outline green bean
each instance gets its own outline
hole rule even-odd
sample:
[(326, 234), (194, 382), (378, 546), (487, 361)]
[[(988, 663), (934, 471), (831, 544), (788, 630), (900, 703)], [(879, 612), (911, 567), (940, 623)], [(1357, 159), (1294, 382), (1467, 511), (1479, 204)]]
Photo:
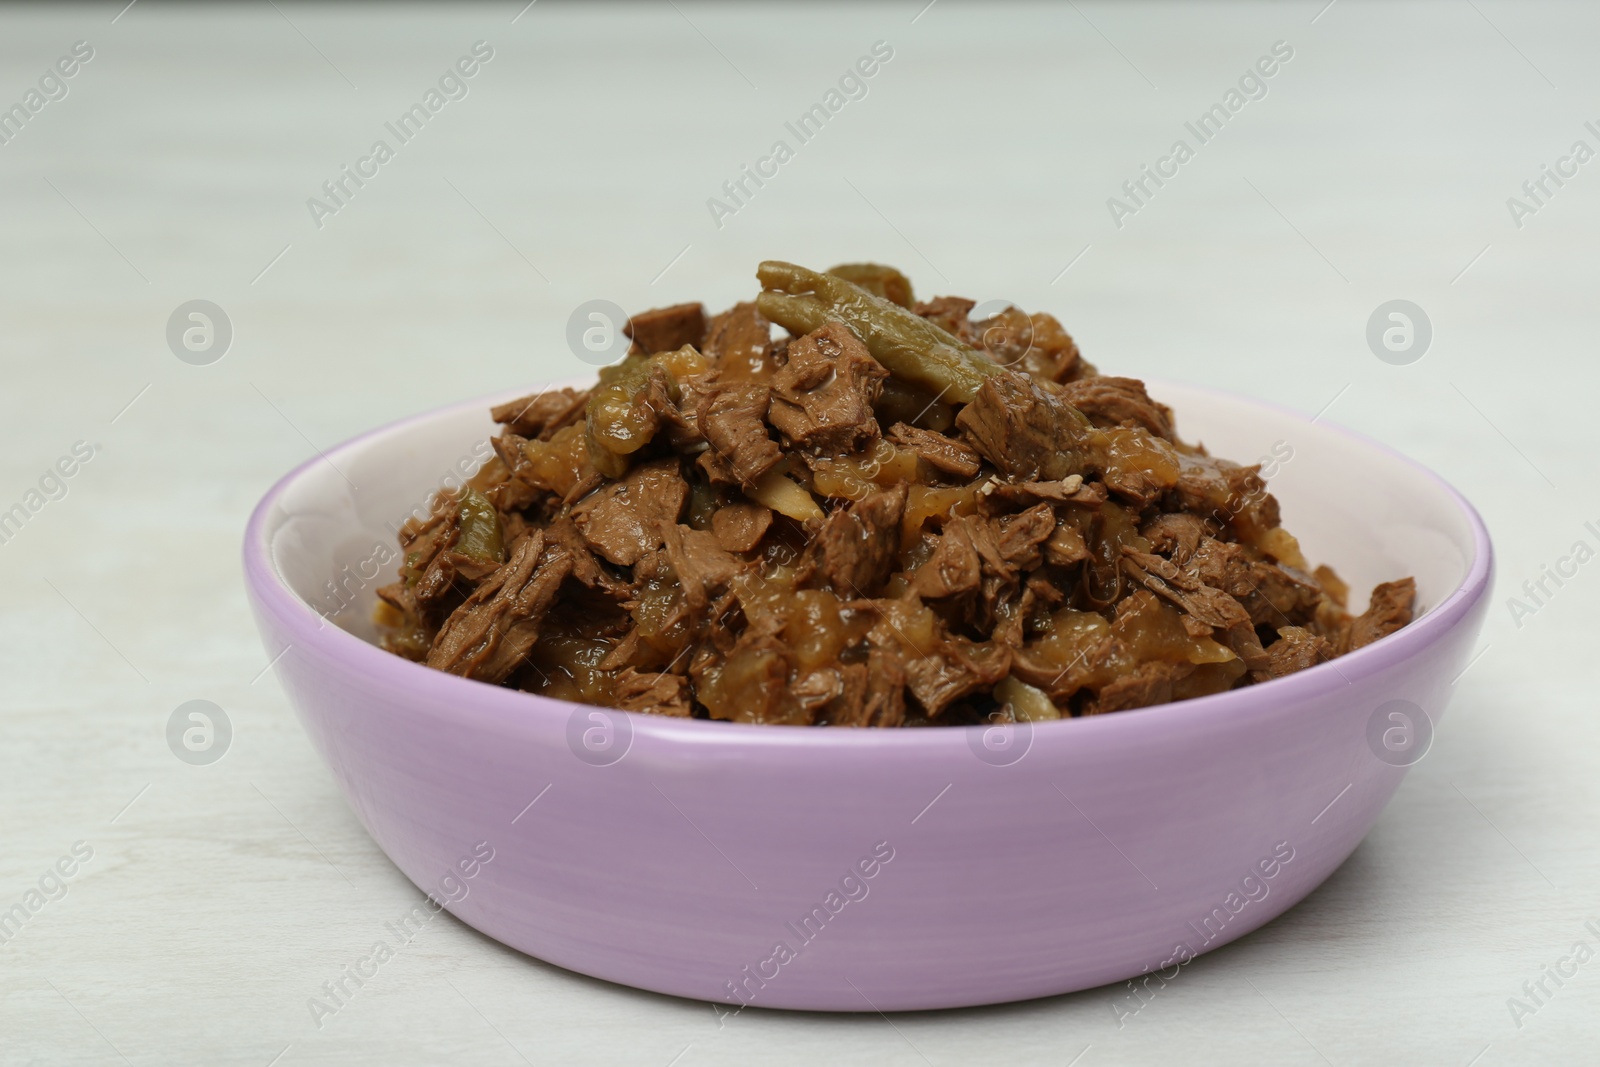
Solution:
[(760, 314), (796, 335), (806, 334), (833, 320), (846, 324), (862, 339), (872, 356), (894, 375), (938, 392), (942, 398), (959, 403), (971, 402), (985, 378), (1001, 372), (1001, 367), (930, 321), (871, 293), (847, 280), (780, 261), (763, 261), (757, 273), (765, 291), (756, 299)]
[(460, 501), (460, 532), (453, 550), (479, 564), (497, 566), (505, 561), (502, 533), (499, 517), (495, 508), (481, 492), (467, 485)]
[(903, 273), (893, 267), (870, 263), (853, 263), (838, 265), (829, 269), (826, 273), (849, 281), (877, 296), (904, 308), (912, 308), (914, 301), (911, 282)]

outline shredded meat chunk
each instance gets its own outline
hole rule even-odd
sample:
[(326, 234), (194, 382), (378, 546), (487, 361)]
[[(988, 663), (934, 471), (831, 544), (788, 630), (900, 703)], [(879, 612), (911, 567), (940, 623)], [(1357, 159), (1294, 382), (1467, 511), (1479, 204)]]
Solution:
[(614, 689), (615, 706), (624, 710), (663, 715), (670, 717), (689, 718), (693, 714), (688, 680), (681, 676), (662, 672), (645, 673), (628, 666), (618, 672)]
[(560, 517), (543, 530), (547, 543), (560, 546), (572, 559), (572, 577), (584, 587), (616, 600), (626, 599), (631, 586), (618, 577), (596, 557), (570, 517)]
[(902, 423), (894, 424), (887, 437), (895, 444), (912, 450), (922, 459), (941, 472), (961, 478), (972, 478), (980, 469), (980, 460), (977, 452), (960, 440)]
[(523, 662), (539, 635), (540, 622), (572, 567), (571, 557), (556, 545), (547, 553), (543, 533), (535, 531), (525, 536), (514, 549), (510, 559), (483, 581), (443, 625), (426, 659), (429, 667), (496, 684), (505, 680)]
[(1064, 567), (1083, 562), (1089, 558), (1088, 546), (1083, 534), (1077, 527), (1060, 521), (1043, 544), (1043, 552), (1046, 559), (1052, 565)]
[(929, 716), (938, 716), (956, 701), (981, 689), (991, 687), (1007, 674), (1010, 668), (1010, 650), (1004, 645), (977, 646), (961, 638), (952, 637), (943, 639), (932, 654), (910, 660), (906, 665), (908, 689)]
[(773, 512), (769, 509), (756, 504), (742, 502), (725, 505), (717, 509), (712, 516), (712, 531), (721, 547), (732, 553), (751, 552), (760, 543), (773, 521)]
[(1135, 379), (1114, 377), (1091, 377), (1068, 382), (1062, 386), (1061, 395), (1069, 403), (1084, 414), (1097, 426), (1116, 426), (1128, 423), (1138, 424), (1160, 437), (1170, 439), (1174, 436), (1171, 410), (1148, 397), (1143, 382)]
[(703, 306), (699, 303), (690, 303), (647, 311), (633, 316), (623, 330), (645, 354), (674, 351), (686, 345), (700, 346), (704, 342), (706, 323)]
[(624, 566), (631, 565), (662, 544), (661, 524), (676, 522), (687, 498), (688, 489), (674, 457), (639, 466), (619, 481), (613, 482), (593, 494), (572, 509), (572, 517), (585, 540), (596, 553), (613, 563)]
[(1165, 555), (1174, 563), (1181, 567), (1191, 559), (1199, 548), (1201, 541), (1210, 535), (1205, 521), (1193, 514), (1181, 513), (1160, 513), (1139, 531), (1150, 543), (1152, 551)]
[[(455, 592), (456, 569), (449, 549), (460, 535), (460, 516), (454, 495), (440, 494), (426, 519), (412, 518), (403, 525), (399, 534), (402, 558), (401, 581), (376, 590), (379, 597), (411, 618), (419, 630), (434, 631), (443, 618)], [(412, 647), (411, 658), (420, 658)]]
[(727, 383), (707, 393), (699, 408), (698, 423), (701, 431), (719, 459), (726, 463), (739, 483), (749, 487), (784, 458), (777, 443), (770, 438), (765, 420), (769, 410), (771, 391), (767, 385), (750, 382)]
[(865, 345), (843, 324), (831, 323), (796, 340), (788, 347), (786, 364), (776, 372), (769, 421), (793, 444), (801, 449), (851, 453), (861, 450), (878, 438), (880, 430), (872, 409), (888, 372), (870, 356)]
[(1089, 453), (1088, 420), (1064, 401), (1045, 390), (1031, 378), (1012, 372), (1003, 372), (986, 378), (975, 399), (958, 413), (955, 421), (968, 435), (974, 447), (999, 470), (1021, 481), (1058, 480), (1087, 471)]
[(505, 426), (507, 432), (528, 438), (547, 440), (557, 431), (578, 421), (589, 398), (589, 391), (569, 388), (542, 391), (492, 408), (491, 415), (494, 421)]
[(1349, 630), (1349, 649), (1360, 648), (1398, 630), (1412, 621), (1415, 596), (1415, 580), (1408, 577), (1392, 582), (1382, 583), (1373, 590), (1367, 610), (1351, 622)]
[(703, 352), (728, 378), (747, 377), (764, 377), (771, 374), (773, 346), (771, 334), (772, 324), (760, 315), (754, 303), (741, 303), (712, 319), (707, 329)]
[(686, 605), (693, 611), (704, 611), (714, 597), (726, 589), (728, 584), (744, 565), (742, 560), (721, 546), (713, 534), (674, 524), (662, 524), (661, 533), (666, 557), (682, 590)]
[(1040, 545), (1055, 532), (1056, 524), (1055, 514), (1048, 504), (1040, 504), (1019, 514), (1002, 516), (996, 520), (998, 554), (1009, 564), (1019, 570), (1033, 570), (1038, 566), (1041, 556)]
[(905, 485), (873, 494), (863, 500), (833, 513), (823, 525), (814, 542), (813, 569), (819, 583), (839, 595), (853, 597), (865, 595), (866, 590), (878, 587), (887, 577), (895, 562), (900, 524), (908, 494)]
[(1087, 715), (1101, 714), (1167, 703), (1173, 699), (1175, 684), (1193, 672), (1193, 666), (1151, 661), (1138, 666), (1130, 673), (1106, 684), (1100, 690), (1097, 697), (1085, 711)]
[(975, 305), (975, 301), (961, 297), (945, 296), (915, 305), (914, 310), (916, 314), (937, 324), (949, 334), (969, 343), (975, 338), (968, 314)]
[(878, 649), (872, 649), (866, 663), (845, 664), (841, 669), (841, 692), (831, 705), (828, 721), (831, 725), (886, 728), (901, 726), (905, 718), (906, 668), (901, 658)]
[(1332, 659), (1335, 655), (1334, 648), (1322, 637), (1302, 627), (1285, 626), (1278, 630), (1279, 638), (1266, 648), (1269, 663), (1264, 670), (1255, 672), (1255, 681), (1263, 681), (1293, 673)]
[(979, 588), (983, 575), (982, 564), (968, 522), (953, 521), (939, 538), (937, 546), (928, 560), (915, 570), (913, 587), (920, 596), (930, 599), (944, 598), (974, 592)]

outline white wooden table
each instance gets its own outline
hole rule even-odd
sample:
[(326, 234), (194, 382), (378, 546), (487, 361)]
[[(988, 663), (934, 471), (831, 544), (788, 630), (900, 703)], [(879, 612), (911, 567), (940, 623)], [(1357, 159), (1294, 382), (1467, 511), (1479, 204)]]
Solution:
[[(1589, 962), (1515, 1020), (1507, 1003), (1582, 940), (1600, 947), (1600, 726), (1594, 693), (1600, 563), (1588, 562), (1521, 619), (1505, 601), (1581, 540), (1600, 549), (1595, 422), (1600, 162), (1561, 162), (1577, 139), (1600, 150), (1594, 8), (1475, 3), (1009, 7), (915, 0), (865, 7), (673, 5), (415, 7), (177, 6), (105, 4), (0, 10), (0, 106), (41, 101), (0, 151), (0, 511), (21, 503), (28, 520), (0, 546), (0, 907), (40, 905), (0, 950), (0, 1063), (15, 1064), (675, 1063), (1478, 1064), (1595, 1062), (1600, 962)], [(1498, 541), (1501, 577), (1481, 656), (1465, 674), (1435, 743), (1354, 857), (1308, 901), (1246, 940), (1204, 958), (1119, 1028), (1113, 988), (1001, 1008), (897, 1017), (748, 1013), (722, 1026), (711, 1008), (584, 979), (505, 949), (449, 918), (434, 921), (319, 1029), (307, 1003), (419, 896), (364, 834), (299, 729), (258, 644), (241, 589), (238, 542), (250, 506), (277, 476), (318, 448), (434, 404), (582, 370), (563, 340), (568, 313), (599, 297), (635, 309), (695, 298), (720, 306), (754, 292), (753, 264), (772, 255), (813, 264), (872, 258), (901, 264), (921, 288), (1055, 310), (1102, 369), (1222, 385), (1352, 425), (1434, 466), (1478, 503)], [(164, 733), (173, 709), (197, 698), (225, 708), (234, 734), (220, 762), (194, 767), (175, 758)], [(1381, 362), (1364, 339), (1370, 313), (1392, 298), (1416, 302), (1432, 322), (1432, 346), (1408, 366)], [(222, 359), (198, 366), (176, 358), (164, 331), (175, 308), (198, 298), (222, 307), (234, 334)], [(892, 54), (805, 144), (786, 130), (882, 40)], [(1205, 144), (1187, 129), (1281, 41), (1292, 53)], [(386, 130), (481, 40), (493, 55), (473, 68), (404, 143)], [(306, 206), (347, 165), (368, 172), (333, 214)], [(734, 204), (720, 190), (748, 165), (771, 175)], [(1121, 190), (1147, 164), (1171, 175), (1131, 202)], [(46, 77), (80, 40), (93, 52), (68, 78)], [(1545, 163), (1571, 175), (1527, 198)], [(1193, 158), (1162, 164), (1183, 137)], [(393, 158), (362, 162), (384, 138)]]

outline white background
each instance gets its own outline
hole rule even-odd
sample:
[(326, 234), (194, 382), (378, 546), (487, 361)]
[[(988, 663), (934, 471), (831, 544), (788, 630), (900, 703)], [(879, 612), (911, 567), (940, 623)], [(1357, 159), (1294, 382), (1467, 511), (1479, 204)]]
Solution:
[[(914, 0), (871, 6), (606, 5), (450, 7), (121, 7), (118, 3), (0, 11), (0, 106), (10, 106), (78, 39), (96, 55), (0, 154), (0, 506), (15, 504), (77, 440), (96, 455), (0, 552), (0, 910), (14, 903), (79, 839), (95, 856), (0, 954), (0, 1063), (355, 1063), (1015, 1063), (1532, 1064), (1594, 1061), (1600, 960), (1589, 962), (1518, 1028), (1506, 1003), (1600, 919), (1600, 734), (1593, 693), (1600, 562), (1590, 562), (1519, 628), (1505, 601), (1599, 522), (1593, 423), (1600, 162), (1589, 163), (1518, 229), (1505, 202), (1600, 119), (1593, 7), (1504, 3), (1155, 5), (1022, 7)], [(302, 734), (259, 648), (241, 588), (238, 546), (249, 507), (291, 465), (369, 427), (443, 403), (582, 370), (563, 340), (568, 313), (593, 297), (634, 309), (700, 298), (715, 308), (753, 294), (756, 261), (898, 263), (925, 294), (952, 292), (1055, 312), (1104, 371), (1212, 383), (1353, 426), (1433, 466), (1477, 503), (1495, 536), (1501, 572), (1480, 658), (1464, 675), (1435, 743), (1360, 849), (1318, 892), (1269, 927), (1199, 961), (1119, 1029), (1113, 987), (1007, 1007), (895, 1017), (747, 1013), (720, 1029), (711, 1007), (607, 985), (539, 963), (441, 917), (318, 1030), (306, 1002), (419, 897), (365, 835)], [(305, 203), (480, 38), (495, 57), (345, 208), (317, 228)], [(1280, 39), (1294, 55), (1227, 127), (1119, 229), (1105, 203)], [(759, 156), (877, 40), (895, 56), (824, 130), (719, 229), (705, 201)], [(191, 768), (168, 751), (163, 728), (176, 705), (199, 697), (226, 708), (236, 735), (220, 763)], [(1380, 363), (1363, 338), (1372, 309), (1395, 297), (1418, 302), (1434, 324), (1431, 350), (1409, 367)], [(163, 336), (172, 309), (198, 297), (224, 307), (236, 337), (212, 366), (180, 363)]]

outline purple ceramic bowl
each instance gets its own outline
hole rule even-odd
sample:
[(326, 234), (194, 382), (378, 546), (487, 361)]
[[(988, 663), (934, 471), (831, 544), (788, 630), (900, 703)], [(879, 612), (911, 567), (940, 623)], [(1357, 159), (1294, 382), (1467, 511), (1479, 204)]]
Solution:
[(1376, 582), (1414, 574), (1425, 613), (1410, 626), (1351, 655), (1271, 683), (1173, 705), (1019, 728), (850, 731), (671, 720), (574, 705), (457, 678), (391, 656), (370, 643), (371, 592), (395, 571), (394, 529), (444, 480), (470, 473), (488, 454), (490, 397), (427, 414), (361, 436), (296, 469), (269, 491), (250, 519), (243, 548), (247, 586), (267, 653), (305, 726), (371, 836), (415, 884), (481, 932), (551, 963), (630, 986), (725, 1004), (837, 1011), (930, 1009), (994, 1003), (1073, 991), (1164, 969), (1253, 931), (1305, 897), (1355, 849), (1428, 741), (1483, 622), (1492, 571), (1491, 541), (1473, 508), (1433, 473), (1365, 439), (1279, 409), (1186, 386), (1155, 384), (1151, 391), (1175, 407), (1186, 436), (1239, 461), (1273, 458), (1272, 488), (1311, 559), (1335, 565), (1359, 597)]

